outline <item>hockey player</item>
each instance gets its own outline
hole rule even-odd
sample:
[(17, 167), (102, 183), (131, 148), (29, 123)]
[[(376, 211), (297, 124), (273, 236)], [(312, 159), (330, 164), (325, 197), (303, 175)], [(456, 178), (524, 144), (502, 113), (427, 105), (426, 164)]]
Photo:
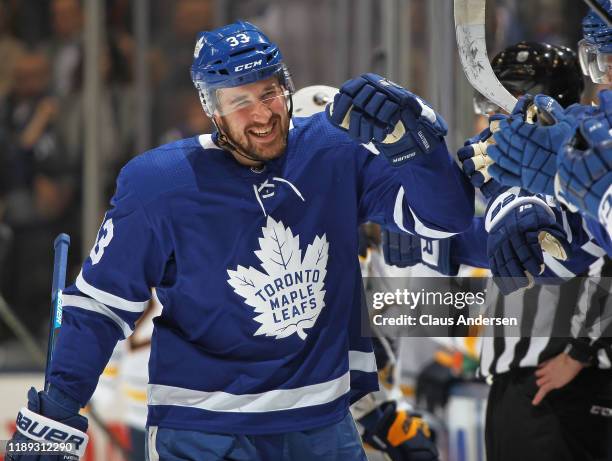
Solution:
[[(487, 143), (492, 131), (487, 129), (478, 135), (468, 140), (458, 153), (465, 172), (474, 186), (479, 188), (490, 201), (485, 218), (475, 218), (469, 230), (450, 239), (436, 240), (410, 237), (399, 234), (385, 233), (385, 247), (387, 261), (392, 264), (411, 265), (422, 262), (446, 275), (456, 275), (461, 264), (491, 269), (502, 292), (506, 294), (528, 285), (533, 277), (544, 280), (554, 277), (581, 273), (597, 258), (585, 252), (564, 262), (543, 253), (540, 247), (543, 231), (547, 236), (543, 244), (556, 254), (581, 250), (582, 245), (592, 245), (588, 233), (582, 229), (582, 219), (578, 216), (569, 218), (574, 234), (570, 245), (562, 225), (561, 210), (550, 206), (546, 201), (520, 190), (504, 188), (498, 183), (490, 180), (488, 158), (481, 153), (488, 151)], [(521, 42), (502, 51), (492, 61), (492, 66), (499, 79), (509, 90), (519, 96), (535, 89), (554, 96), (567, 106), (578, 102), (583, 86), (576, 54), (567, 48), (538, 43)], [(479, 112), (488, 112), (488, 103), (476, 97), (475, 106)], [(492, 120), (503, 120), (505, 116), (491, 115)], [(547, 265), (544, 272), (540, 270), (545, 261)], [(527, 208), (514, 205), (531, 204)]]
[[(357, 224), (372, 220), (388, 228), (441, 238), (465, 230), (473, 214), (473, 190), (449, 155), (443, 138), (447, 130), (443, 120), (417, 96), (377, 75), (367, 74), (344, 83), (329, 113), (291, 121), (292, 82), (277, 46), (252, 24), (240, 22), (198, 35), (191, 75), (205, 111), (217, 128), (215, 133), (178, 141), (136, 157), (123, 168), (97, 240), (75, 283), (63, 294), (64, 320), (51, 365), (49, 390), (28, 393), (28, 407), (19, 412), (17, 440), (46, 440), (40, 426), (73, 441), (79, 455), (86, 444), (86, 419), (77, 412), (88, 400), (117, 340), (130, 334), (154, 287), (164, 309), (155, 322), (149, 368), (147, 439), (149, 459), (316, 460), (365, 460), (365, 455), (348, 410), (349, 396), (348, 334), (350, 314), (361, 307), (361, 289), (357, 253)], [(361, 145), (372, 140), (378, 157)]]
[[(578, 210), (587, 217), (589, 228), (608, 253), (612, 254), (610, 239), (612, 231), (612, 142), (610, 135), (612, 124), (612, 91), (604, 88), (599, 95), (600, 104), (597, 109), (590, 106), (576, 106), (564, 111), (555, 102), (541, 95), (535, 97), (534, 104), (545, 116), (547, 123), (526, 123), (520, 109), (509, 119), (500, 123), (500, 131), (494, 135), (496, 145), (488, 150), (489, 156), (497, 163), (489, 168), (490, 174), (502, 184), (522, 187), (532, 192), (553, 196), (573, 210)], [(579, 43), (580, 62), (584, 73), (596, 83), (609, 85), (612, 81), (612, 30), (592, 10), (583, 20), (584, 39)], [(607, 11), (612, 11), (610, 0), (597, 0)]]
[[(605, 426), (603, 419), (592, 413), (593, 404), (611, 383), (609, 372), (609, 344), (600, 338), (582, 337), (589, 329), (580, 330), (585, 319), (572, 318), (575, 306), (588, 304), (590, 315), (599, 308), (596, 295), (587, 301), (579, 301), (579, 293), (592, 295), (581, 286), (581, 279), (573, 279), (553, 293), (540, 285), (529, 291), (512, 293), (507, 296), (489, 297), (489, 303), (495, 307), (495, 315), (520, 315), (522, 320), (521, 330), (516, 333), (525, 337), (509, 337), (508, 332), (487, 330), (482, 339), (481, 375), (492, 381), (487, 410), (486, 433), (487, 459), (491, 461), (515, 460), (604, 459)], [(550, 45), (521, 43), (504, 51), (492, 61), (493, 67), (500, 80), (512, 91), (520, 93), (529, 88), (539, 87), (543, 93), (553, 95), (567, 105), (578, 101), (581, 88), (575, 53)], [(565, 261), (558, 261), (545, 255), (546, 268), (544, 273), (550, 281), (556, 277), (565, 279), (584, 271), (593, 263), (599, 262), (605, 251), (595, 245), (578, 215), (548, 205), (545, 199), (536, 199), (520, 191), (514, 201), (505, 196), (508, 204), (524, 197), (526, 210), (547, 207), (572, 235), (572, 257)], [(434, 262), (438, 268), (450, 268), (453, 275), (458, 264), (464, 262), (464, 255), (472, 253), (481, 257), (479, 265), (488, 264), (483, 247), (473, 246), (478, 240), (467, 236), (475, 233), (469, 230), (460, 241), (457, 236), (436, 243), (442, 248)], [(474, 185), (480, 186), (484, 193), (495, 200), (502, 187), (489, 178), (485, 162), (474, 161), (474, 153), (479, 151), (473, 140), (459, 153)], [(422, 256), (415, 251), (415, 245), (406, 238), (390, 234), (387, 252), (390, 259), (406, 264)], [(511, 221), (509, 225), (492, 232), (488, 237), (490, 246), (504, 240), (521, 241), (520, 227)], [(571, 338), (556, 337), (560, 331), (566, 331)], [(557, 86), (556, 82), (565, 82), (566, 86)], [(524, 81), (517, 88), (516, 80)], [(507, 249), (500, 243), (503, 253)], [(484, 226), (476, 226), (483, 232)]]

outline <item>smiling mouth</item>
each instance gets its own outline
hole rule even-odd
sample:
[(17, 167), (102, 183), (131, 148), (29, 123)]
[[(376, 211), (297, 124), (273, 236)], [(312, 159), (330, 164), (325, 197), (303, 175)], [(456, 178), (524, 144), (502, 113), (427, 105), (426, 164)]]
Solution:
[(277, 121), (274, 121), (269, 127), (265, 128), (261, 128), (253, 129), (249, 130), (249, 133), (254, 135), (255, 137), (260, 138), (269, 138), (273, 131), (276, 126)]

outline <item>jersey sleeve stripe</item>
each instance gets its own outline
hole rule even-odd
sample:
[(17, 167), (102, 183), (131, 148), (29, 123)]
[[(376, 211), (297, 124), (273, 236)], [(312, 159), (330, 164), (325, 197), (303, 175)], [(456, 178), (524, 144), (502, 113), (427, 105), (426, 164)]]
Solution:
[(338, 378), (324, 382), (291, 389), (277, 389), (255, 394), (246, 394), (238, 395), (220, 391), (209, 392), (158, 384), (148, 384), (148, 405), (169, 405), (189, 407), (218, 412), (250, 412), (257, 413), (295, 409), (325, 404), (333, 401), (348, 393), (350, 389), (350, 376), (348, 371)]
[(84, 278), (82, 272), (80, 272), (76, 281), (76, 286), (81, 292), (102, 303), (115, 308), (131, 312), (140, 313), (144, 311), (149, 301), (150, 300), (140, 301), (130, 301), (110, 293), (101, 290), (87, 283)]
[(75, 307), (98, 313), (106, 316), (115, 322), (123, 332), (125, 338), (129, 337), (132, 333), (132, 330), (129, 325), (116, 314), (111, 309), (100, 302), (93, 299), (74, 295), (62, 294), (62, 303), (64, 308), (69, 307)]
[(393, 217), (396, 224), (402, 231), (412, 234), (415, 233), (423, 237), (438, 239), (443, 239), (451, 237), (457, 233), (445, 232), (427, 227), (417, 216), (412, 209), (408, 206), (414, 222), (414, 233), (407, 230), (404, 224), (404, 213), (403, 209), (405, 192), (403, 187), (400, 187), (395, 201)]
[(555, 275), (561, 278), (572, 278), (576, 276), (576, 274), (567, 269), (563, 264), (549, 254), (544, 251), (543, 256), (544, 262), (547, 268), (551, 270)]
[[(568, 220), (567, 212), (556, 209), (554, 214), (560, 213), (561, 217), (563, 228), (566, 234), (567, 241), (571, 244), (573, 240), (573, 234), (571, 226)], [(559, 219), (557, 219), (557, 222), (559, 222)]]
[(434, 229), (428, 227), (422, 222), (419, 219), (412, 209), (409, 207), (411, 213), (414, 220), (415, 233), (421, 236), (429, 238), (438, 239), (442, 239), (449, 238), (457, 234), (455, 233), (442, 231)]
[(605, 255), (606, 255), (606, 251), (591, 241), (590, 241), (582, 245), (581, 249), (586, 252), (596, 257), (601, 257)]
[(352, 371), (373, 372), (377, 372), (377, 368), (376, 363), (375, 356), (373, 352), (365, 352), (353, 350), (349, 350), (349, 369)]
[(412, 234), (413, 233), (409, 231), (404, 227), (403, 208), (404, 190), (401, 186), (396, 197), (394, 208), (394, 212), (393, 217), (396, 224), (402, 231)]

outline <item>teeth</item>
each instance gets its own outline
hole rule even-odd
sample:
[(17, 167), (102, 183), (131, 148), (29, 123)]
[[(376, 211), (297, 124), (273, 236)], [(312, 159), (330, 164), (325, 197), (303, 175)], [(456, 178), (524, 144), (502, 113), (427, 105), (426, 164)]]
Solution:
[(270, 133), (272, 129), (271, 128), (265, 131), (258, 130), (260, 131), (254, 131), (255, 134), (259, 136), (266, 136)]

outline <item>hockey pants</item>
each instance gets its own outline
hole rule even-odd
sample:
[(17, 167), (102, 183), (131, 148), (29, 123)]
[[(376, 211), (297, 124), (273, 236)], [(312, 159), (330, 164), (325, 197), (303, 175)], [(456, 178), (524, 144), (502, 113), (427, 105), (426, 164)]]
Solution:
[(349, 412), (340, 422), (325, 427), (308, 430), (269, 435), (232, 435), (154, 427), (149, 427), (146, 444), (147, 457), (148, 461), (204, 461), (218, 461), (222, 460), (241, 461), (368, 461), (354, 422)]
[(612, 436), (610, 432), (610, 419), (595, 414), (594, 408), (602, 392), (610, 385), (612, 377), (610, 370), (600, 370), (586, 367), (569, 383), (564, 387), (550, 392), (538, 406), (533, 406), (531, 402), (537, 391), (535, 368), (527, 368), (508, 372), (496, 377), (490, 390), (487, 409), (485, 436), (486, 441), (487, 461), (605, 461), (612, 460), (612, 456), (607, 447)]

